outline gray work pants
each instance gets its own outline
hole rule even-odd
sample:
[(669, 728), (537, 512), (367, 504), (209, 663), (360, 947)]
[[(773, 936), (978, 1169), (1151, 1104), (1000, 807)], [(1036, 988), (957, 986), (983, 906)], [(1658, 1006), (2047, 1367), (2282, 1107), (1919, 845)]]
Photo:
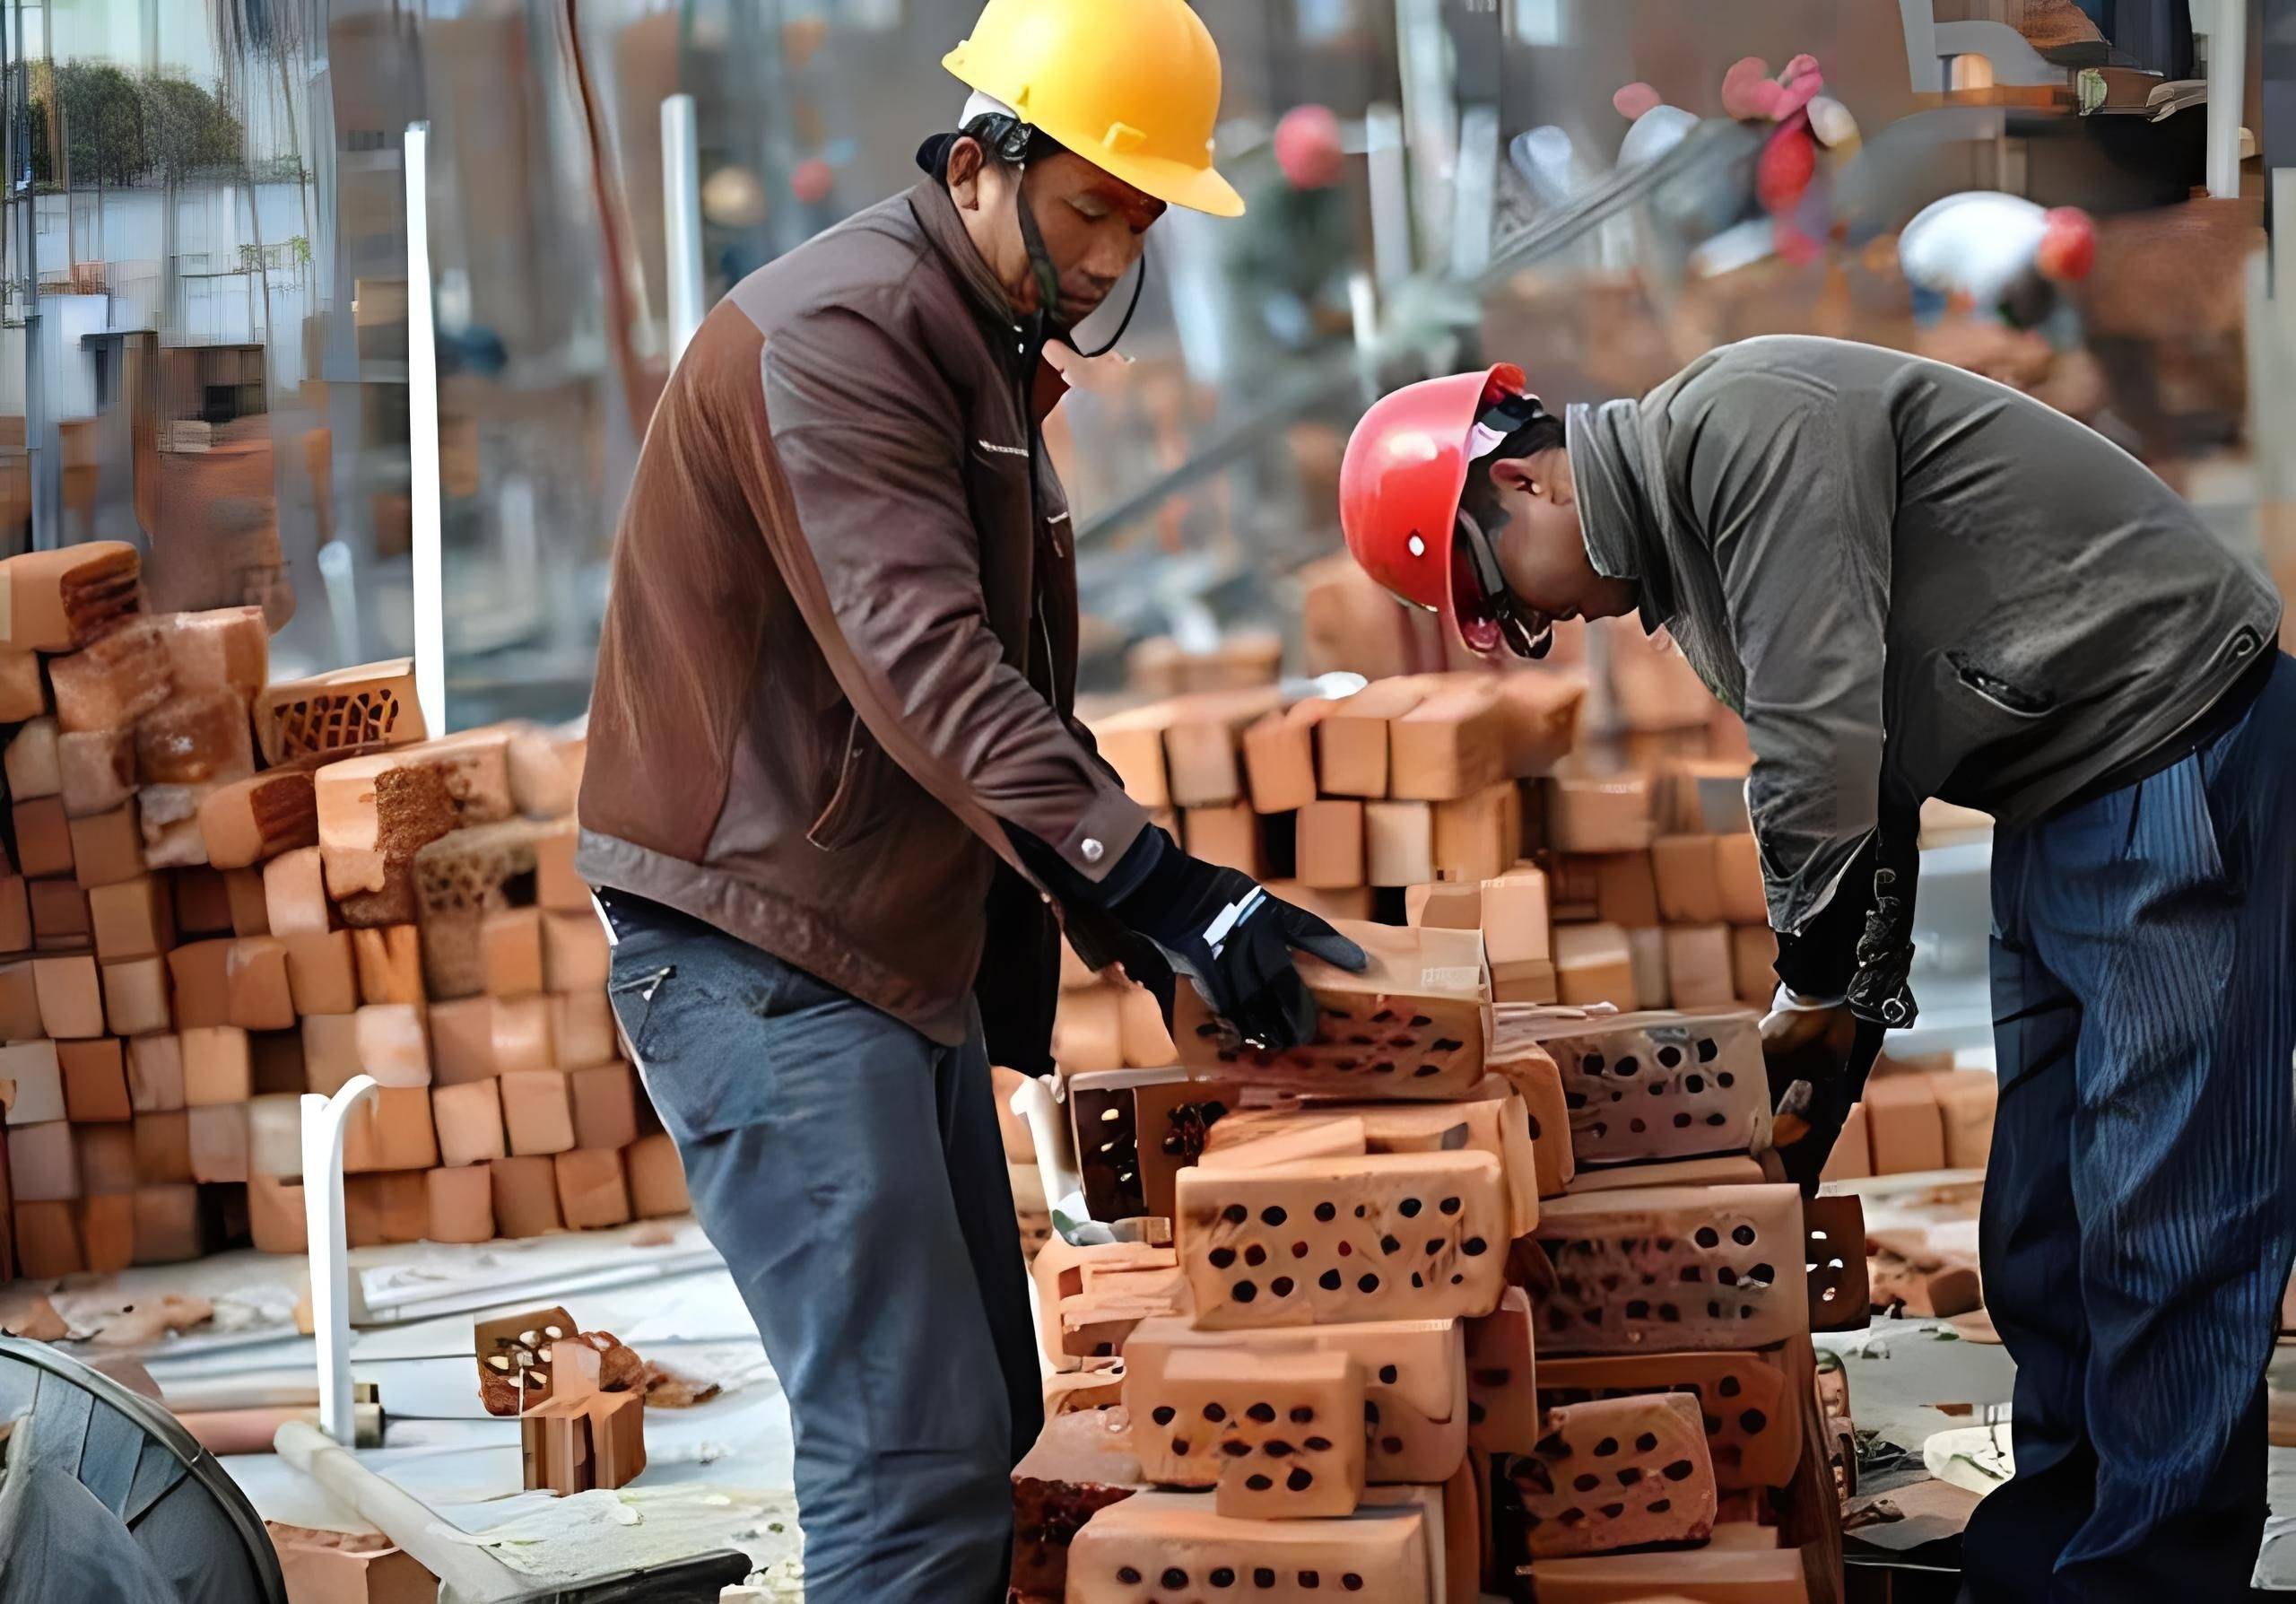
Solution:
[(602, 899), (614, 936), (611, 998), (655, 1104), (681, 1152), (697, 1217), (735, 1277), (791, 1404), (808, 1604), (991, 1604), (1005, 1598), (1011, 1541), (1010, 1469), (1032, 1443), (1042, 1418), (1039, 1374), (1013, 1207), (980, 1033), (952, 1049), (757, 948), (657, 904), (610, 893)]

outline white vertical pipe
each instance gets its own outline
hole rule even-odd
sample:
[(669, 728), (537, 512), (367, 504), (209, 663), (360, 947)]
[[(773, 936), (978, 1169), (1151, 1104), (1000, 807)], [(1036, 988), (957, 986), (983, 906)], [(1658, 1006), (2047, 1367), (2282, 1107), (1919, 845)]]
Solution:
[(404, 170), (406, 217), (410, 432), (411, 435), (413, 614), (416, 694), (427, 730), (435, 737), (446, 734), (442, 499), (434, 304), (428, 224), (427, 122), (410, 123), (404, 136)]
[(660, 108), (670, 358), (673, 368), (702, 320), (704, 289), (696, 104), (691, 94), (679, 93), (664, 98)]
[(372, 1077), (353, 1076), (331, 1097), (306, 1093), (300, 1101), (302, 1167), (321, 1430), (346, 1447), (354, 1442), (355, 1429), (350, 1364), (349, 1293), (342, 1152), (345, 1128), (359, 1103), (378, 1085)]
[(1402, 117), (1395, 107), (1382, 104), (1370, 107), (1366, 112), (1365, 126), (1375, 273), (1379, 288), (1388, 291), (1411, 276), (1413, 255)]
[(2236, 198), (2240, 191), (2240, 135), (2246, 71), (2246, 0), (2214, 0), (2214, 16), (2208, 29), (2205, 183), (2211, 196), (2219, 198)]

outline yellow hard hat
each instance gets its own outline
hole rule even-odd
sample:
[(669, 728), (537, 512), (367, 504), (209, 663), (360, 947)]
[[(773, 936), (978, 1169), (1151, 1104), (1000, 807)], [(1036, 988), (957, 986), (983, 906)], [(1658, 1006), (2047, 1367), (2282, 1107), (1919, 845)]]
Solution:
[(968, 86), (1010, 106), (1025, 122), (1112, 175), (1166, 203), (1226, 218), (1245, 211), (1241, 196), (1213, 167), (1213, 141), (1222, 78), (1217, 48), (1204, 23), (1183, 0), (988, 0), (968, 37), (943, 59), (944, 67)]

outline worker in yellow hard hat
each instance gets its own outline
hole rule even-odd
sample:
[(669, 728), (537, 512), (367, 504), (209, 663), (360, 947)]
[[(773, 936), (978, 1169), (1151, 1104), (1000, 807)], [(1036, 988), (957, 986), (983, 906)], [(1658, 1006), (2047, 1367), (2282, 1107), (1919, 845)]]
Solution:
[(947, 65), (972, 92), (952, 130), (926, 143), (924, 182), (860, 213), (736, 284), (686, 346), (648, 427), (617, 541), (590, 724), (578, 860), (614, 937), (611, 994), (622, 1033), (683, 1161), (695, 1212), (745, 1298), (789, 1401), (811, 1604), (988, 1604), (1004, 1598), (1012, 1541), (1009, 1473), (1041, 1425), (1039, 1359), (989, 1065), (1047, 1071), (1062, 928), (1079, 955), (1169, 993), (1180, 972), (1248, 1039), (1288, 1046), (1314, 1024), (1293, 948), (1360, 968), (1362, 954), (1318, 919), (1182, 850), (1131, 800), (1073, 713), (1077, 653), (1074, 557), (1068, 512), (1037, 428), (1059, 384), (1043, 362), (1140, 262), (1144, 234), (1171, 205), (1232, 216), (1242, 205), (1212, 162), (1221, 74), (1213, 41), (1184, 0), (991, 0)]

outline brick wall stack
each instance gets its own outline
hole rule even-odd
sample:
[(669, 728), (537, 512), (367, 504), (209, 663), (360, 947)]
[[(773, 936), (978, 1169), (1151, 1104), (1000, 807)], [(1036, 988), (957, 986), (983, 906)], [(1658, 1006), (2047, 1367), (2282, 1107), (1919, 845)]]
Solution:
[(181, 1260), (244, 1241), (265, 1251), (303, 1251), (299, 1098), (367, 1072), (380, 1085), (348, 1129), (346, 1203), (352, 1245), (424, 1240), (473, 1242), (683, 1211), (678, 1162), (620, 1051), (607, 998), (604, 938), (570, 863), (581, 745), (526, 726), (426, 739), (405, 660), (272, 684), (261, 610), (145, 614), (133, 547), (100, 543), (0, 562), (0, 693), (10, 824), (0, 913), (0, 1090), (7, 1090), (7, 1210), (20, 1272), (35, 1277)]

